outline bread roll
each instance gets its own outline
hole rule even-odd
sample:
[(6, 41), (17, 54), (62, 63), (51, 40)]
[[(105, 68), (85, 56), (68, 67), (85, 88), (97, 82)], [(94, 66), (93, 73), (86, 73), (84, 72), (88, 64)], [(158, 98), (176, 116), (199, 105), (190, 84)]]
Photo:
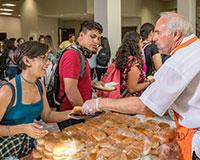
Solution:
[(97, 153), (89, 153), (91, 154), (87, 155), (86, 160), (96, 160)]
[(46, 151), (48, 150), (44, 150), (43, 153), (44, 157), (47, 158), (51, 159), (53, 157), (53, 153), (51, 152)]
[(42, 160), (53, 160), (53, 158), (43, 157), (42, 156)]
[(53, 151), (53, 156), (60, 157), (65, 156), (65, 151), (69, 149), (70, 147), (70, 145), (69, 144), (60, 142), (61, 143), (58, 143), (54, 146)]
[(105, 133), (102, 131), (99, 130), (92, 135), (97, 141), (99, 141), (107, 137)]
[(54, 154), (53, 159), (54, 160), (68, 160), (68, 156), (58, 156), (60, 155), (56, 156)]
[(73, 111), (73, 112), (77, 114), (81, 114), (82, 116), (82, 107), (80, 106), (74, 106)]
[(170, 128), (170, 125), (168, 123), (162, 122), (157, 125), (162, 129)]
[(43, 146), (45, 142), (45, 139), (44, 138), (40, 138), (38, 139), (37, 140), (37, 144)]
[(44, 146), (38, 145), (37, 144), (36, 149), (37, 151), (41, 153), (43, 153)]
[(36, 150), (34, 149), (32, 152), (33, 159), (36, 160), (40, 160), (42, 158), (42, 154)]
[(150, 119), (146, 121), (147, 124), (152, 125), (156, 125), (158, 123), (155, 121), (156, 120)]
[(110, 138), (114, 140), (118, 143), (119, 142), (121, 142), (127, 137), (120, 134), (113, 134), (109, 136), (111, 137)]
[(43, 153), (46, 158), (52, 158), (53, 156), (53, 149), (56, 144), (59, 143), (59, 142), (54, 139), (52, 139), (50, 140), (45, 142), (45, 144), (44, 148)]

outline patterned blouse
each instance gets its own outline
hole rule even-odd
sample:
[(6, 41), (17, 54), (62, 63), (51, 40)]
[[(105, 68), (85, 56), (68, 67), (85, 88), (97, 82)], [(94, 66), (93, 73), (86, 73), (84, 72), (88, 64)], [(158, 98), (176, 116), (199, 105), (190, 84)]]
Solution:
[(145, 81), (145, 74), (143, 70), (143, 60), (133, 56), (129, 56), (128, 61), (126, 64), (126, 68), (124, 70), (122, 74), (121, 72), (121, 79), (120, 92), (123, 97), (134, 96), (139, 96), (141, 95), (143, 91), (133, 92), (135, 93), (130, 93), (127, 91), (128, 77), (128, 73), (131, 69), (133, 66), (137, 66), (139, 68), (140, 72), (139, 79), (138, 78), (138, 83), (144, 83)]

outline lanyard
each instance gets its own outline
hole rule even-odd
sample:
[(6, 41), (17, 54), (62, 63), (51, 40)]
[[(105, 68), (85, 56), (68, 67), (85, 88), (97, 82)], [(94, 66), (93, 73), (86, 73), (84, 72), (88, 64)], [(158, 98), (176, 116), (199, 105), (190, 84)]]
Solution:
[(185, 47), (189, 45), (199, 39), (195, 36), (196, 37), (194, 37), (183, 43), (177, 47), (172, 51), (170, 55), (172, 55), (177, 51), (180, 49)]

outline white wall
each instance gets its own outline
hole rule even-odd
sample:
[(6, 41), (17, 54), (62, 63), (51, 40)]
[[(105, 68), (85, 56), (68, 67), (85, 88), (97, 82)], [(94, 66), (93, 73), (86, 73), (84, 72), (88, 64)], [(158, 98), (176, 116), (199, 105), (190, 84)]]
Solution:
[[(155, 23), (155, 22), (159, 16), (159, 12), (163, 10), (163, 3), (157, 0), (122, 0), (122, 26), (125, 26), (124, 22), (125, 23), (127, 23), (128, 20), (131, 26), (135, 26), (135, 24), (138, 24), (139, 20), (141, 24), (140, 25), (146, 22)], [(131, 16), (133, 19), (132, 25), (130, 22)], [(141, 18), (141, 22), (140, 20)]]
[(60, 14), (64, 15), (73, 13), (77, 14), (78, 13), (86, 13), (87, 7), (87, 5), (86, 0), (56, 0), (36, 0), (36, 3), (40, 4), (38, 6), (39, 14), (46, 15), (60, 15)]
[(58, 46), (58, 20), (55, 18), (53, 18), (41, 17), (39, 15), (38, 20), (38, 26), (39, 30), (38, 31), (38, 35), (51, 35), (53, 39), (53, 42), (55, 46)]
[(87, 13), (94, 13), (94, 0), (87, 0)]
[(163, 8), (167, 6), (162, 4), (164, 4), (164, 3), (160, 1), (156, 0), (150, 0), (152, 1), (147, 0), (143, 0), (142, 9), (141, 7), (141, 12), (142, 24), (148, 22), (155, 24), (155, 23), (159, 17), (159, 13), (163, 11), (165, 10)]
[(20, 18), (7, 16), (0, 16), (0, 32), (5, 32), (7, 33), (7, 37), (10, 38), (15, 37), (13, 38), (17, 38), (21, 37), (21, 23)]
[(122, 27), (135, 26), (139, 27), (137, 28), (138, 30), (141, 25), (141, 17), (123, 17), (122, 20)]
[(22, 4), (20, 9), (21, 17), (22, 34), (23, 37), (27, 39), (29, 39), (27, 38), (31, 36), (35, 39), (34, 40), (37, 38), (38, 34), (38, 7), (34, 0), (24, 0)]
[(122, 26), (136, 26), (139, 28), (143, 23), (148, 22), (155, 24), (155, 23), (159, 17), (159, 12), (174, 10), (177, 6), (175, 2), (176, 2), (176, 0), (170, 1), (171, 2), (156, 0), (121, 0), (122, 4)]
[(144, 0), (121, 0), (121, 6), (122, 4), (121, 9), (121, 13), (123, 17), (139, 16), (141, 16), (142, 1)]
[(178, 7), (177, 10), (178, 13), (183, 15), (186, 19), (190, 21), (194, 29), (195, 32), (196, 30), (196, 0), (189, 1), (187, 0), (177, 0)]

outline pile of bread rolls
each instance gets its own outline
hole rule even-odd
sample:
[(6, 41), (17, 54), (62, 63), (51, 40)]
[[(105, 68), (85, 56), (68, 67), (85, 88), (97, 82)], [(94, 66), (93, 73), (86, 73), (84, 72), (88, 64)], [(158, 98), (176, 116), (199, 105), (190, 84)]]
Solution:
[(50, 133), (43, 138), (42, 139), (38, 139), (38, 143), (36, 148), (33, 152), (34, 159), (62, 160), (105, 160), (109, 159), (118, 160), (128, 160), (148, 158), (155, 159), (159, 157), (163, 144), (167, 144), (174, 143), (174, 147), (178, 145), (173, 142), (175, 138), (176, 134), (176, 130), (166, 122), (158, 121), (152, 118), (143, 118), (115, 113), (107, 112), (97, 117), (89, 119), (84, 123), (79, 124), (71, 126), (66, 128), (61, 132), (54, 133)]
[(83, 148), (83, 144), (79, 141), (78, 140), (68, 136), (67, 135), (62, 133), (63, 132), (52, 132), (54, 133), (50, 133), (44, 137), (37, 140), (37, 144), (36, 149), (33, 151), (32, 156), (33, 154), (33, 159), (40, 160), (72, 160), (76, 159), (81, 155), (77, 153)]

